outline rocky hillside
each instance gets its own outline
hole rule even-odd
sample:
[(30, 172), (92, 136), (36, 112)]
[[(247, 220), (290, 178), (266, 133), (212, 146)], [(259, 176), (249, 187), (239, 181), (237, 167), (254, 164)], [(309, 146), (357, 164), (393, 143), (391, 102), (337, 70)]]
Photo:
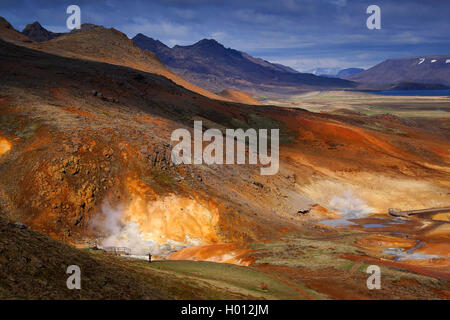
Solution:
[(32, 40), (26, 36), (22, 34), (13, 28), (13, 27), (7, 20), (2, 17), (0, 17), (0, 38), (4, 40), (10, 41), (27, 42), (32, 42)]
[[(66, 241), (88, 234), (93, 217), (101, 212), (102, 205), (106, 200), (114, 207), (123, 202), (134, 207), (129, 213), (154, 233), (156, 240), (160, 235), (183, 243), (187, 239), (201, 239), (207, 243), (228, 239), (240, 240), (280, 233), (283, 228), (294, 228), (289, 218), (280, 217), (278, 222), (273, 221), (273, 209), (263, 209), (256, 199), (262, 190), (284, 213), (288, 209), (294, 215), (306, 203), (299, 197), (296, 205), (292, 206), (289, 199), (276, 195), (292, 185), (292, 177), (278, 177), (273, 181), (261, 178), (257, 167), (237, 166), (225, 167), (225, 172), (213, 171), (207, 166), (186, 166), (174, 167), (170, 159), (171, 142), (170, 133), (181, 126), (191, 129), (195, 118), (205, 119), (205, 126), (235, 126), (246, 118), (237, 105), (216, 102), (187, 90), (164, 77), (109, 64), (59, 57), (17, 46), (1, 41), (0, 51), (2, 76), (0, 86), (2, 93), (0, 119), (1, 137), (8, 146), (1, 156), (1, 206), (7, 214), (15, 217), (36, 229)], [(254, 123), (268, 121), (255, 110), (248, 114)], [(144, 221), (148, 215), (148, 209), (165, 216), (154, 215), (155, 220)], [(19, 67), (13, 71), (11, 65), (28, 65), (25, 69)], [(160, 225), (159, 219), (165, 219), (170, 227)], [(174, 212), (162, 210), (169, 203)], [(226, 183), (222, 182), (223, 174), (230, 176)], [(249, 190), (246, 196), (236, 191)], [(153, 203), (154, 207), (147, 207), (147, 203)]]
[[(137, 299), (158, 299), (170, 298), (170, 294), (161, 289), (159, 284), (149, 281), (142, 281), (142, 277), (135, 273), (131, 273), (110, 261), (103, 261), (88, 254), (50, 238), (29, 228), (25, 225), (5, 219), (0, 213), (0, 275), (1, 279), (0, 294), (0, 299)], [(71, 265), (78, 265), (82, 271), (82, 280), (81, 284), (82, 290), (69, 290), (66, 285), (66, 281), (69, 276), (66, 272), (67, 267)]]
[[(157, 262), (150, 264), (146, 261), (134, 260), (112, 256), (99, 250), (82, 250), (69, 246), (31, 229), (24, 224), (7, 219), (0, 212), (0, 276), (2, 280), (0, 284), (0, 299), (63, 300), (67, 299), (74, 300), (97, 299), (110, 300), (176, 299), (241, 299), (246, 298), (257, 299), (266, 298), (256, 294), (254, 290), (240, 288), (235, 284), (226, 280), (219, 281), (211, 281), (204, 277), (192, 274), (188, 276), (183, 273), (159, 267)], [(67, 268), (72, 265), (80, 266), (81, 276), (81, 290), (68, 290), (66, 283), (68, 277)], [(249, 273), (256, 276), (252, 284), (256, 288), (261, 277), (264, 281), (277, 281), (273, 277), (254, 271)], [(222, 268), (228, 273), (232, 270), (234, 275), (242, 273), (241, 277), (248, 276), (249, 272), (236, 266)], [(213, 265), (205, 263), (202, 267), (213, 272), (218, 268)], [(272, 293), (267, 294), (269, 299)], [(183, 266), (187, 263), (179, 263)], [(287, 285), (285, 291), (289, 291)]]
[(98, 26), (85, 27), (81, 32), (73, 32), (35, 46), (33, 48), (56, 54), (65, 56), (106, 62), (113, 64), (127, 66), (131, 68), (165, 76), (185, 88), (214, 99), (222, 99), (222, 98), (187, 81), (178, 75), (175, 74), (160, 61), (152, 52), (142, 50), (138, 47), (123, 33), (112, 28), (110, 29)]
[(176, 83), (188, 89), (213, 99), (223, 100), (224, 98), (214, 94), (187, 81), (178, 75), (174, 73), (167, 67), (151, 52), (142, 50), (138, 47), (124, 34), (112, 28), (109, 29), (91, 24), (83, 24), (80, 30), (74, 30), (69, 33), (59, 34), (50, 32), (44, 28), (37, 22), (27, 26), (24, 31), (31, 36), (36, 39), (37, 43), (32, 40), (23, 34), (15, 30), (8, 21), (0, 16), (0, 38), (35, 49), (63, 56), (84, 59), (106, 62), (113, 64), (126, 66), (143, 71), (162, 75), (170, 79)]

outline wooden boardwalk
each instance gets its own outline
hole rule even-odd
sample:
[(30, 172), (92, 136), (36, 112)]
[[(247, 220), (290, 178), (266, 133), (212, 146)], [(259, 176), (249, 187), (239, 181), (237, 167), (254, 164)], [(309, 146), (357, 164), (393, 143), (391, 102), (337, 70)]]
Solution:
[(417, 210), (399, 211), (395, 209), (390, 208), (388, 211), (389, 214), (396, 217), (407, 217), (413, 215), (422, 215), (433, 214), (450, 212), (450, 207), (444, 207), (442, 208), (434, 208)]

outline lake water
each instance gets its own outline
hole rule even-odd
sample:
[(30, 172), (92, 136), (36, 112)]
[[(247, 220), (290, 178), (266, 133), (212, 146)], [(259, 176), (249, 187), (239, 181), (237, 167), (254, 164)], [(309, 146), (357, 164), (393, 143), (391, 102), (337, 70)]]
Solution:
[(450, 90), (394, 90), (390, 91), (382, 91), (375, 92), (373, 93), (383, 95), (400, 96), (450, 96)]

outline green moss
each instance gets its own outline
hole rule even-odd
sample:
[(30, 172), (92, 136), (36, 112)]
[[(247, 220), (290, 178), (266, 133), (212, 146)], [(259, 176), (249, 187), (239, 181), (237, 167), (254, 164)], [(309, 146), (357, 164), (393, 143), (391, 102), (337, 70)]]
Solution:
[(19, 126), (20, 125), (20, 121), (17, 119), (15, 115), (11, 114), (8, 114), (0, 116), (0, 129), (4, 130), (8, 132), (12, 132), (16, 130)]
[(369, 266), (370, 265), (362, 264), (358, 267), (358, 271), (361, 272), (366, 273), (366, 271)]
[(374, 123), (369, 123), (364, 125), (365, 128), (385, 133), (402, 134), (406, 134), (405, 132), (399, 129), (395, 128), (390, 128), (382, 125), (381, 123), (377, 122), (372, 122)]
[(158, 183), (166, 185), (171, 185), (169, 186), (175, 185), (175, 184), (172, 177), (168, 174), (163, 172), (156, 171), (153, 171), (154, 174), (154, 178)]
[(262, 96), (254, 96), (253, 98), (257, 100), (261, 100), (260, 101), (268, 99), (268, 97), (266, 96), (260, 95)]
[(38, 123), (33, 123), (29, 125), (24, 127), (23, 129), (16, 131), (15, 135), (20, 138), (24, 139), (28, 139), (34, 136), (34, 135), (41, 125)]
[(24, 120), (19, 119), (16, 115), (12, 114), (8, 114), (6, 115), (0, 116), (0, 129), (7, 131), (7, 132), (16, 136), (22, 139), (28, 139), (34, 136), (36, 132), (42, 125), (38, 122), (32, 122), (30, 119)]
[(344, 270), (348, 271), (352, 270), (350, 269), (356, 264), (352, 261), (348, 261), (344, 263), (343, 268)]
[(146, 178), (147, 179), (143, 180), (145, 182), (153, 188), (158, 192), (163, 193), (169, 189), (173, 191), (181, 189), (179, 185), (173, 180), (173, 177), (171, 173), (167, 171), (160, 170), (154, 167), (151, 171), (151, 176)]

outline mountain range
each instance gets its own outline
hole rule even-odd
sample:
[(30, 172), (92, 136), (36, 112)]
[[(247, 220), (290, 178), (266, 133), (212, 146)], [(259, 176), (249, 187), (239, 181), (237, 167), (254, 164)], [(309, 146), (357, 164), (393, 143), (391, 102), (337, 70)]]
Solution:
[(336, 67), (329, 68), (323, 67), (317, 67), (319, 68), (315, 68), (307, 70), (305, 72), (320, 76), (336, 76), (337, 74), (341, 69), (342, 68)]
[(363, 72), (346, 77), (346, 79), (352, 80), (364, 84), (374, 86), (392, 85), (404, 82), (425, 83), (430, 83), (443, 84), (450, 83), (450, 54), (446, 55), (440, 55), (424, 56), (395, 59), (389, 59)]
[[(192, 45), (169, 47), (160, 41), (138, 33), (131, 41), (127, 36), (114, 29), (108, 29), (91, 24), (83, 24), (81, 29), (65, 33), (55, 33), (45, 29), (38, 21), (27, 25), (20, 34), (5, 19), (0, 18), (0, 30), (2, 38), (23, 42), (42, 50), (60, 54), (63, 50), (70, 56), (73, 52), (92, 58), (102, 57), (105, 61), (113, 63), (122, 63), (126, 60), (131, 68), (139, 64), (141, 69), (146, 70), (151, 65), (154, 72), (167, 76), (175, 82), (191, 90), (215, 99), (225, 99), (224, 96), (245, 99), (241, 101), (249, 102), (246, 94), (230, 94), (230, 92), (244, 91), (253, 94), (293, 94), (300, 91), (322, 89), (356, 88), (389, 89), (400, 83), (450, 84), (450, 55), (439, 55), (394, 59), (389, 59), (369, 69), (353, 68), (342, 69), (336, 68), (319, 68), (308, 70), (312, 73), (301, 73), (287, 66), (269, 62), (234, 49), (226, 48), (214, 39), (203, 39)], [(102, 51), (108, 40), (122, 48), (114, 54)], [(98, 37), (98, 32), (88, 33), (93, 28), (101, 28), (103, 35)], [(133, 53), (130, 59), (121, 54), (123, 50)], [(225, 90), (232, 90), (224, 95), (214, 94)], [(90, 46), (80, 45), (88, 40)], [(65, 50), (66, 45), (71, 46), (70, 50)], [(77, 47), (72, 45), (78, 41)]]
[[(324, 87), (329, 88), (349, 88), (355, 86), (352, 82), (345, 80), (332, 80), (299, 72), (289, 67), (279, 64), (269, 62), (262, 59), (253, 57), (243, 52), (226, 48), (215, 40), (209, 39), (204, 39), (190, 46), (177, 46), (170, 48), (160, 41), (139, 34), (132, 39), (140, 48), (156, 54), (163, 64), (167, 66), (177, 74), (191, 83), (212, 92), (222, 92), (223, 90), (246, 91), (253, 93), (274, 92), (278, 93), (293, 92), (310, 88)], [(81, 30), (74, 30), (69, 33), (54, 33), (44, 28), (37, 21), (26, 26), (22, 34), (39, 43), (50, 41), (52, 48), (57, 42), (57, 38), (83, 31), (88, 31), (97, 26), (90, 24), (83, 24)], [(245, 97), (240, 95), (226, 95), (230, 97)]]
[(335, 78), (342, 78), (355, 74), (356, 74), (361, 72), (365, 70), (361, 68), (348, 68), (342, 69), (338, 67), (333, 67), (335, 68), (316, 68), (305, 71), (308, 73), (311, 73), (315, 75), (326, 77)]
[(264, 60), (233, 49), (227, 48), (213, 39), (203, 39), (192, 45), (184, 46), (175, 45), (172, 49), (160, 41), (153, 39), (142, 34), (138, 34), (132, 39), (140, 48), (154, 52), (163, 63), (182, 76), (193, 83), (214, 92), (221, 91), (226, 88), (254, 92), (263, 92), (286, 93), (320, 87), (325, 88), (353, 88), (355, 84), (346, 80), (326, 78), (306, 73), (301, 73), (291, 68), (278, 64), (274, 64)]

